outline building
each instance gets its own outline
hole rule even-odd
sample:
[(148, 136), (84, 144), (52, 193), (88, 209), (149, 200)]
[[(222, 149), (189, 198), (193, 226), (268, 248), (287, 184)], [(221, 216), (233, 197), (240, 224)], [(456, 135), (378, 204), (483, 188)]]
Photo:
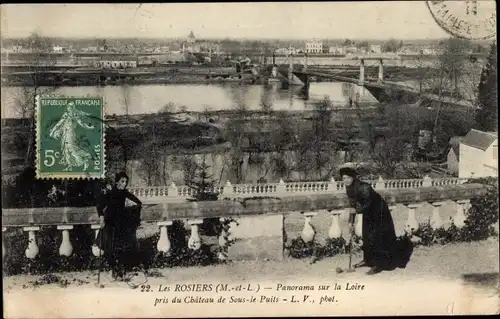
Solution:
[(318, 54), (319, 53), (323, 53), (323, 43), (319, 41), (313, 41), (306, 43), (305, 49), (305, 53), (314, 53)]
[(192, 31), (191, 31), (186, 40), (186, 41), (183, 42), (181, 46), (181, 51), (184, 52), (194, 53), (198, 53), (201, 51), (200, 46), (200, 45), (196, 43), (196, 39)]
[(65, 49), (64, 47), (55, 45), (54, 47), (53, 45), (52, 51), (56, 53), (62, 53), (66, 50)]
[(381, 45), (379, 44), (375, 44), (377, 45), (370, 45), (370, 51), (371, 53), (375, 53), (379, 54), (382, 53)]
[(461, 139), (459, 150), (459, 177), (464, 178), (479, 177), (498, 176), (498, 132), (483, 132), (478, 130), (472, 129), (466, 136)]
[(449, 150), (447, 156), (447, 170), (451, 173), (458, 175), (459, 169), (460, 151), (459, 153), (461, 137), (453, 137), (450, 139), (449, 146)]
[(138, 58), (134, 57), (118, 57), (114, 56), (116, 57), (104, 57), (99, 61), (96, 62), (96, 67), (99, 67), (105, 69), (118, 69), (133, 68), (137, 67), (138, 62)]
[(341, 55), (345, 54), (345, 49), (344, 47), (334, 46), (330, 46), (328, 52), (331, 54), (336, 54)]

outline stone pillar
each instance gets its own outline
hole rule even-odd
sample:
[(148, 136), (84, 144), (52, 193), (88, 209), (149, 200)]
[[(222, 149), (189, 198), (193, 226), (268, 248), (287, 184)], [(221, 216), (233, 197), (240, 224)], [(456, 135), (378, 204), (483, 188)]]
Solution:
[(163, 253), (167, 253), (170, 251), (171, 247), (171, 243), (168, 236), (168, 229), (167, 227), (173, 224), (173, 221), (162, 221), (157, 223), (160, 229), (160, 235), (159, 239), (157, 243), (157, 249), (158, 251)]
[(199, 250), (201, 247), (202, 243), (201, 239), (199, 235), (199, 225), (203, 223), (203, 219), (197, 219), (193, 220), (188, 220), (188, 223), (191, 227), (191, 233), (190, 237), (188, 241), (188, 247), (191, 249), (195, 250)]
[(433, 229), (438, 229), (442, 227), (443, 225), (440, 214), (440, 207), (446, 203), (444, 202), (434, 202), (432, 203), (433, 207), (433, 215), (431, 219), (430, 224)]
[(423, 179), (422, 187), (432, 187), (432, 179), (429, 175), (425, 175)]
[(365, 70), (364, 59), (361, 59), (360, 62), (360, 67), (359, 80), (359, 84), (360, 86), (364, 85), (365, 77)]
[(234, 189), (232, 185), (229, 180), (228, 180), (224, 186), (223, 188), (223, 192), (222, 197), (234, 197)]
[[(104, 253), (103, 247), (98, 247), (97, 245), (93, 244), (92, 247), (92, 252), (95, 257), (101, 257)], [(91, 230), (92, 228), (95, 232), (95, 238), (97, 238), (100, 230), (100, 225), (91, 225)]]
[(330, 180), (328, 187), (329, 191), (329, 193), (337, 193), (338, 189), (337, 191), (337, 183), (333, 177)]
[(378, 76), (378, 80), (379, 82), (383, 82), (384, 81), (383, 64), (383, 59), (380, 59), (379, 62)]
[(470, 200), (466, 199), (464, 200), (458, 200), (456, 201), (457, 205), (457, 213), (453, 220), (454, 225), (459, 229), (465, 226), (465, 222), (466, 218), (465, 213), (465, 208), (470, 202)]
[(314, 228), (311, 223), (313, 215), (314, 216), (318, 214), (315, 212), (302, 212), (303, 215), (305, 219), (304, 222), (304, 226), (301, 235), (302, 240), (306, 243), (309, 243), (313, 241), (316, 233)]
[(168, 191), (167, 198), (178, 198), (178, 191), (177, 187), (173, 181), (169, 187), (168, 186)]
[(375, 187), (377, 190), (384, 189), (385, 189), (385, 182), (383, 178), (381, 177), (383, 176), (379, 176), (379, 177), (376, 183)]
[(277, 196), (284, 196), (286, 193), (286, 185), (282, 178), (280, 180), (277, 186), (276, 192)]
[(289, 84), (292, 84), (293, 80), (293, 61), (292, 56), (290, 53), (288, 56), (289, 61), (289, 65), (288, 76)]
[(419, 225), (416, 219), (415, 214), (417, 208), (421, 205), (417, 203), (415, 203), (407, 205), (408, 209), (408, 216), (405, 229), (405, 232), (409, 234), (410, 235), (414, 233), (419, 227)]
[(73, 250), (73, 246), (72, 246), (69, 234), (69, 230), (73, 230), (73, 225), (59, 225), (58, 224), (57, 229), (62, 231), (62, 239), (61, 244), (59, 248), (59, 254), (62, 256), (66, 256), (68, 257), (72, 255)]
[(40, 230), (40, 227), (34, 226), (30, 226), (32, 227), (24, 227), (23, 230), (28, 232), (29, 240), (27, 248), (25, 251), (26, 258), (33, 259), (38, 255), (39, 251), (39, 248), (36, 241), (36, 234), (35, 232)]
[(342, 209), (340, 210), (334, 210), (331, 212), (332, 216), (332, 223), (328, 233), (328, 237), (332, 239), (338, 238), (342, 237), (342, 231), (340, 225), (340, 215), (345, 211)]
[(305, 55), (305, 59), (304, 68), (304, 72), (308, 71), (307, 70), (308, 64), (308, 57), (306, 52)]
[(359, 79), (357, 88), (356, 97), (360, 97), (364, 96), (364, 90), (365, 74), (365, 70), (364, 59), (361, 59), (360, 62), (360, 68)]

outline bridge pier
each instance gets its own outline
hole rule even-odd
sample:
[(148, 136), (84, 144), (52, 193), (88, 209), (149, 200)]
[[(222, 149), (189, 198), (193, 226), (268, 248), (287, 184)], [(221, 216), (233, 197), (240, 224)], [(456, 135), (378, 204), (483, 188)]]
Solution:
[(364, 59), (361, 59), (360, 62), (360, 69), (358, 85), (356, 88), (356, 97), (360, 96), (364, 96), (364, 90), (365, 74), (365, 70)]
[(288, 55), (289, 61), (289, 65), (288, 76), (289, 84), (292, 84), (293, 82), (293, 62), (292, 55), (290, 54)]
[(384, 81), (383, 68), (383, 61), (381, 58), (379, 61), (378, 78), (378, 82), (382, 82)]

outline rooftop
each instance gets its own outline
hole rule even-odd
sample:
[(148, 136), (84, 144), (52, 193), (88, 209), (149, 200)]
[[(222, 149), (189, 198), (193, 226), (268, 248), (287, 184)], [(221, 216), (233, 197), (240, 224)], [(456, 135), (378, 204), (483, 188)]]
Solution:
[(461, 144), (465, 144), (465, 145), (483, 150), (483, 151), (487, 149), (492, 143), (498, 139), (498, 132), (485, 132), (473, 129), (471, 130), (465, 137), (461, 139)]

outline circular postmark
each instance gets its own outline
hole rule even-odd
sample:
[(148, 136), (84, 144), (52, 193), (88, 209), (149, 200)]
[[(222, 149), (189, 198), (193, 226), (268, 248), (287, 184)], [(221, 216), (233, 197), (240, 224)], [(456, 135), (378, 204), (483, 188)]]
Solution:
[(496, 36), (496, 1), (492, 0), (472, 1), (465, 1), (426, 1), (428, 7), (434, 19), (443, 30), (452, 35), (461, 38), (476, 40), (490, 39)]

